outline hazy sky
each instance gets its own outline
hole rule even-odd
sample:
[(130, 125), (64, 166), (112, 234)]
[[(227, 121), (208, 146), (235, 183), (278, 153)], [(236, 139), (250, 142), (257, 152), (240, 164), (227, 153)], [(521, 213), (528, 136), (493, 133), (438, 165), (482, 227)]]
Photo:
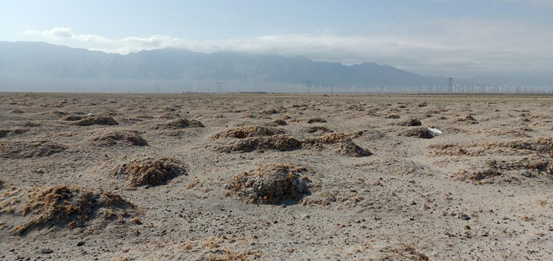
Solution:
[(553, 0), (444, 0), (320, 1), (267, 1), (112, 1), (48, 1), (0, 0), (0, 41), (38, 41), (110, 52), (125, 53), (169, 47), (183, 48), (201, 52), (236, 51), (293, 56), (301, 55), (319, 61), (334, 61), (349, 64), (373, 61), (424, 74), (459, 76), (499, 73), (524, 74), (528, 73), (553, 74)]

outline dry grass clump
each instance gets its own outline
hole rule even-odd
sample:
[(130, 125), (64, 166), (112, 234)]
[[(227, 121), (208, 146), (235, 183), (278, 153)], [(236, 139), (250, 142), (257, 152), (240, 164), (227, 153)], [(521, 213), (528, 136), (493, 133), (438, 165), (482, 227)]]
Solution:
[(212, 139), (229, 138), (229, 137), (233, 138), (237, 138), (241, 139), (251, 137), (267, 136), (271, 136), (279, 134), (284, 134), (285, 132), (283, 130), (261, 126), (252, 126), (250, 127), (234, 128), (216, 134), (211, 137)]
[(546, 154), (553, 155), (553, 139), (551, 138), (539, 137), (541, 138), (523, 140), (508, 142), (502, 142), (490, 143), (486, 144), (486, 147), (507, 147), (520, 150), (528, 150)]
[(133, 187), (142, 186), (151, 186), (164, 184), (168, 181), (181, 175), (187, 175), (187, 173), (182, 162), (178, 161), (178, 160), (166, 157), (146, 157), (137, 159), (118, 165), (111, 171), (110, 175), (117, 178), (127, 178), (127, 184)]
[(400, 122), (400, 126), (420, 126), (422, 125), (420, 120), (416, 119), (412, 118), (414, 119), (410, 119), (401, 123)]
[(520, 160), (508, 162), (506, 161), (499, 161), (495, 160), (488, 163), (489, 166), (496, 169), (508, 171), (510, 170), (517, 171), (521, 171), (528, 170), (535, 171), (539, 173), (543, 173), (549, 175), (553, 175), (553, 163), (549, 160), (545, 158), (537, 157), (533, 157), (529, 158), (524, 158)]
[[(87, 116), (79, 115), (68, 115), (70, 116), (66, 116), (61, 119), (63, 121), (77, 121), (82, 120), (86, 118), (87, 118)], [(65, 114), (61, 114), (58, 112), (59, 113), (54, 112), (54, 114), (59, 115), (67, 115), (67, 113), (63, 112)]]
[(274, 150), (283, 151), (288, 151), (298, 149), (302, 147), (302, 143), (298, 140), (290, 136), (283, 134), (279, 134), (271, 136), (251, 137), (238, 140), (227, 146), (218, 147), (216, 151), (223, 152), (249, 152), (262, 149)]
[[(74, 120), (73, 125), (81, 126), (102, 125), (119, 125), (117, 121), (115, 121), (112, 117), (106, 116), (88, 116), (78, 120)], [(73, 116), (69, 116), (67, 117), (71, 117)], [(79, 117), (81, 116), (76, 116)]]
[(429, 139), (433, 138), (433, 134), (427, 128), (421, 127), (417, 127), (419, 128), (414, 128), (406, 130), (401, 134), (404, 136), (409, 137), (413, 137), (420, 138)]
[[(24, 193), (19, 195), (19, 197), (28, 197), (27, 203), (22, 208), (21, 212), (15, 214), (20, 214), (24, 217), (30, 216), (31, 220), (24, 224), (14, 227), (13, 232), (20, 235), (32, 229), (37, 228), (59, 226), (71, 228), (85, 226), (88, 221), (97, 217), (102, 209), (105, 219), (123, 218), (126, 214), (126, 209), (132, 209), (136, 207), (133, 204), (123, 199), (118, 195), (112, 192), (95, 192), (87, 188), (59, 186), (53, 187), (36, 187), (30, 190), (28, 194)], [(13, 202), (23, 202), (22, 198)]]
[(174, 120), (166, 123), (164, 124), (157, 125), (154, 129), (169, 129), (176, 130), (174, 129), (193, 128), (201, 128), (205, 127), (205, 125), (199, 121), (195, 120), (181, 119), (177, 119), (179, 120)]
[(60, 144), (54, 142), (44, 141), (10, 141), (0, 142), (0, 158), (18, 159), (49, 156), (58, 153), (62, 152), (68, 148)]
[(290, 164), (269, 164), (257, 169), (236, 175), (232, 177), (227, 187), (235, 193), (242, 199), (247, 200), (251, 203), (274, 204), (279, 204), (286, 200), (291, 200), (298, 201), (305, 195), (309, 195), (312, 182), (304, 174), (308, 172), (306, 168), (298, 168), (294, 167)]
[(373, 155), (370, 151), (364, 149), (355, 144), (350, 137), (343, 133), (332, 133), (316, 138), (308, 138), (303, 140), (302, 143), (303, 147), (307, 148), (324, 149), (324, 145), (329, 145), (338, 144), (341, 146), (335, 151), (338, 153), (344, 155), (355, 157), (363, 157)]
[(100, 146), (128, 145), (137, 146), (147, 146), (148, 144), (146, 140), (142, 137), (135, 131), (113, 131), (111, 132), (100, 132), (96, 134), (90, 139), (95, 145)]

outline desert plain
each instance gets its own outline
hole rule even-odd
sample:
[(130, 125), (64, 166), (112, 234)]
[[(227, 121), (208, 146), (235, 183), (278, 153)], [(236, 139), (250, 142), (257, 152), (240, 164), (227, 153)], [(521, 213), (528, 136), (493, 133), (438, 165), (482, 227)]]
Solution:
[[(553, 260), (553, 96), (474, 95), (220, 94), (84, 94), (0, 93), (0, 260)], [(440, 130), (442, 134), (430, 131), (429, 127)]]

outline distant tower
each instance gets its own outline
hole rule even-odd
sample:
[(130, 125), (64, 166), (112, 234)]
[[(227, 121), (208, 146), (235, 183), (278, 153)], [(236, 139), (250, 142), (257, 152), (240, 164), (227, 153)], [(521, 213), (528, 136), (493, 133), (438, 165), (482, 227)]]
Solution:
[(218, 93), (221, 93), (221, 82), (216, 82), (218, 90)]
[(453, 78), (451, 77), (449, 77), (449, 80), (448, 93), (451, 93), (453, 90)]
[(160, 93), (160, 89), (159, 86), (161, 85), (158, 84), (153, 85), (155, 86), (157, 94), (158, 93)]
[(307, 88), (307, 92), (310, 93), (311, 93), (311, 84), (312, 86), (311, 81), (307, 81), (306, 84)]

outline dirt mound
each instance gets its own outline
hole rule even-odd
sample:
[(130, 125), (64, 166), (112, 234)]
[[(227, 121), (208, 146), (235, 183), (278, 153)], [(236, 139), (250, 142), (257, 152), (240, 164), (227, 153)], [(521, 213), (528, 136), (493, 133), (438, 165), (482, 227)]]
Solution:
[(157, 125), (154, 129), (165, 129), (165, 130), (169, 129), (173, 130), (177, 129), (190, 128), (201, 128), (205, 127), (205, 125), (199, 121), (195, 120), (181, 119), (177, 119), (179, 120), (174, 120), (166, 123), (164, 124)]
[(251, 137), (267, 136), (271, 136), (279, 134), (284, 134), (283, 130), (272, 128), (260, 126), (252, 126), (250, 127), (246, 127), (230, 129), (216, 134), (211, 137), (212, 139), (229, 138), (229, 137), (233, 138), (237, 138), (241, 139)]
[(119, 125), (117, 121), (115, 121), (112, 117), (106, 116), (68, 116), (64, 118), (61, 120), (68, 121), (72, 121), (73, 126), (74, 125), (81, 126), (102, 125)]
[(432, 132), (430, 132), (427, 128), (421, 127), (417, 127), (419, 128), (415, 128), (409, 129), (400, 134), (407, 137), (413, 137), (420, 138), (429, 139), (433, 138)]
[[(60, 120), (65, 121), (77, 121), (82, 120), (86, 118), (87, 118), (87, 116), (79, 115), (71, 115), (64, 117)], [(60, 115), (64, 115), (65, 114), (61, 114), (54, 112), (54, 114)]]
[(5, 142), (0, 142), (0, 158), (18, 159), (49, 156), (53, 154), (62, 152), (68, 148), (60, 144), (54, 142), (46, 141), (7, 141)]
[(474, 171), (470, 171), (464, 170), (458, 172), (453, 176), (457, 176), (460, 180), (466, 181), (470, 181), (474, 183), (481, 183), (494, 177), (502, 176), (502, 172), (496, 168), (492, 167), (487, 167), (489, 168), (486, 168)]
[(0, 179), (0, 190), (4, 188), (5, 184), (5, 182), (4, 181)]
[(226, 187), (231, 190), (242, 199), (247, 200), (251, 203), (274, 204), (279, 204), (286, 200), (292, 200), (299, 201), (303, 196), (311, 194), (309, 191), (312, 186), (312, 182), (304, 175), (308, 172), (306, 168), (298, 168), (294, 167), (290, 164), (269, 164), (255, 170), (239, 174), (232, 177), (229, 183)]
[(283, 134), (279, 134), (271, 136), (251, 137), (243, 139), (236, 141), (231, 144), (227, 146), (223, 146), (216, 148), (217, 151), (222, 152), (249, 152), (262, 149), (284, 151), (288, 151), (298, 149), (302, 147), (302, 143), (298, 140), (290, 136)]
[(391, 114), (393, 115), (389, 115), (384, 118), (388, 119), (398, 119), (401, 117), (399, 115)]
[(99, 132), (93, 136), (90, 140), (94, 145), (104, 147), (118, 145), (145, 146), (148, 145), (147, 141), (136, 132), (134, 131), (113, 131), (109, 132)]
[(402, 126), (420, 126), (422, 125), (420, 120), (416, 119), (410, 119), (406, 121), (405, 121), (399, 124)]
[[(126, 210), (136, 208), (133, 204), (123, 199), (118, 195), (112, 192), (96, 192), (86, 188), (62, 186), (54, 187), (36, 187), (27, 192), (21, 191), (12, 195), (2, 205), (1, 213), (5, 213), (10, 208), (15, 215), (20, 215), (26, 218), (26, 223), (14, 227), (12, 231), (20, 235), (32, 229), (38, 229), (56, 226), (70, 228), (86, 226), (87, 222), (98, 217), (102, 214), (106, 220), (123, 219), (128, 215)], [(14, 210), (20, 207), (20, 211)]]
[(371, 152), (360, 147), (356, 144), (353, 141), (350, 137), (343, 133), (332, 133), (316, 138), (307, 138), (302, 141), (302, 146), (306, 148), (324, 149), (324, 145), (330, 145), (339, 144), (340, 146), (336, 151), (336, 153), (349, 156), (356, 157), (364, 157), (372, 155)]
[(127, 184), (133, 187), (142, 186), (151, 186), (164, 184), (168, 181), (181, 175), (188, 175), (183, 165), (180, 161), (166, 157), (145, 157), (143, 158), (136, 159), (129, 162), (118, 165), (111, 171), (110, 175), (114, 177), (127, 179)]

